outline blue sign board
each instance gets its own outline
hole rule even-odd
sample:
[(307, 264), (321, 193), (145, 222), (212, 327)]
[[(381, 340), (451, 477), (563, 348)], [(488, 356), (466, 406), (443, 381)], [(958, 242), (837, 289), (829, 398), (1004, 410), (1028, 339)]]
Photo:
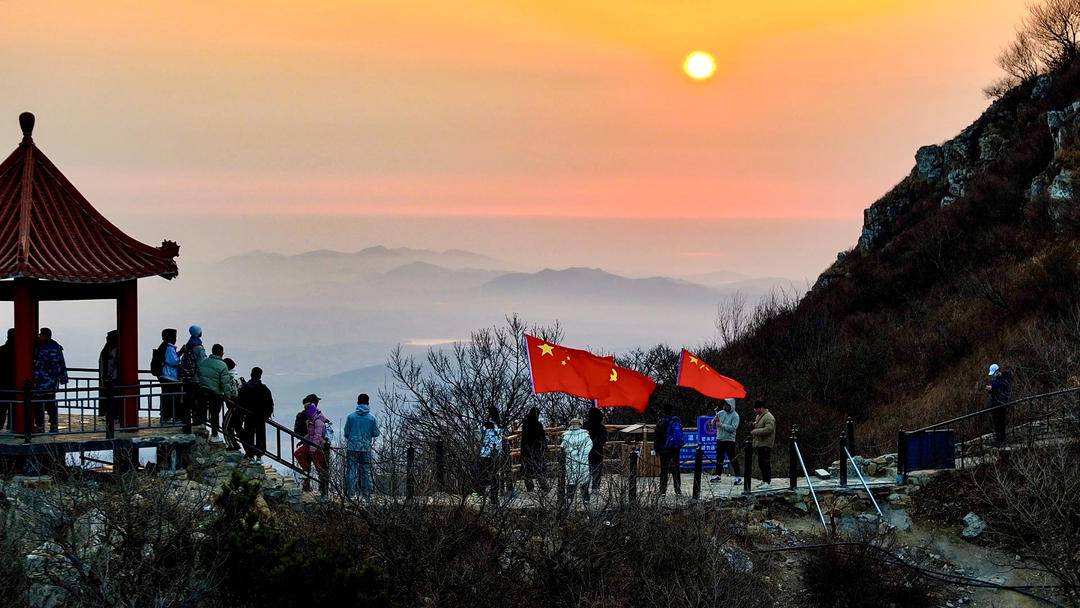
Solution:
[(716, 436), (715, 429), (710, 429), (709, 424), (714, 416), (699, 416), (697, 420), (697, 429), (693, 429), (684, 427), (684, 446), (680, 453), (681, 470), (693, 470), (694, 466), (696, 446), (700, 445), (703, 449), (703, 468), (711, 468), (715, 466), (716, 456)]

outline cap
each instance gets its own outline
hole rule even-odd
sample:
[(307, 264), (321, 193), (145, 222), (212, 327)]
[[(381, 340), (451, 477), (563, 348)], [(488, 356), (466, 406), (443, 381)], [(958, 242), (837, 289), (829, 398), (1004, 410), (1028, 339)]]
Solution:
[(322, 399), (315, 394), (309, 394), (304, 398), (303, 403), (305, 404), (314, 403), (318, 403)]
[(988, 376), (995, 376), (998, 372), (1000, 370), (1000, 366), (998, 364), (994, 363), (994, 364), (990, 365), (989, 369)]

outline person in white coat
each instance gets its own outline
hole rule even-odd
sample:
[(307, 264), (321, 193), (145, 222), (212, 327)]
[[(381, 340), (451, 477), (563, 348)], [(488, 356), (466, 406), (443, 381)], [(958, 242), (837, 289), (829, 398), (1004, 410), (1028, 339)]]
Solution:
[(561, 444), (565, 457), (566, 491), (565, 505), (568, 509), (572, 504), (578, 488), (580, 489), (584, 504), (588, 508), (589, 498), (590, 470), (589, 466), (588, 455), (592, 448), (592, 441), (588, 432), (582, 428), (582, 421), (579, 417), (570, 421), (569, 428), (563, 435)]

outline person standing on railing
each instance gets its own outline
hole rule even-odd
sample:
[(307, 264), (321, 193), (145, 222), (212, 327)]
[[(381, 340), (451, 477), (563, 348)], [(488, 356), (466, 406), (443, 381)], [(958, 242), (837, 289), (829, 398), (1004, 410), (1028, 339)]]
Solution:
[(680, 453), (683, 445), (683, 436), (681, 420), (673, 414), (673, 408), (671, 403), (665, 403), (663, 407), (663, 415), (658, 421), (654, 430), (654, 450), (659, 460), (660, 472), (660, 486), (659, 491), (662, 496), (666, 494), (668, 478), (671, 476), (675, 494), (681, 495)]
[[(771, 452), (775, 441), (776, 423), (775, 418), (768, 409), (764, 399), (758, 398), (754, 404), (755, 420), (751, 432), (752, 444), (763, 480), (755, 487), (759, 489), (767, 489), (771, 487)], [(751, 464), (746, 462), (747, 470), (747, 476), (751, 474)]]
[(180, 422), (181, 417), (178, 411), (177, 396), (180, 390), (180, 381), (179, 368), (181, 360), (175, 345), (177, 338), (177, 330), (173, 328), (168, 328), (161, 331), (162, 342), (154, 352), (151, 361), (150, 371), (158, 380), (161, 385), (160, 393), (161, 405), (160, 420), (161, 424), (168, 424)]
[(1008, 370), (1002, 369), (999, 364), (995, 363), (989, 367), (989, 381), (985, 388), (989, 394), (989, 407), (995, 408), (990, 412), (994, 435), (994, 446), (1003, 447), (1007, 442), (1007, 432), (1008, 404), (1011, 391), (1011, 374)]
[(107, 333), (105, 344), (99, 354), (98, 369), (99, 378), (98, 405), (98, 417), (110, 417), (115, 421), (119, 414), (118, 407), (118, 392), (117, 387), (119, 375), (118, 362), (118, 330), (112, 330)]
[(238, 405), (244, 412), (243, 437), (246, 457), (260, 462), (262, 457), (266, 452), (266, 423), (272, 417), (274, 405), (271, 390), (262, 382), (263, 370), (259, 367), (253, 367), (249, 379), (239, 390), (237, 398)]
[(223, 441), (219, 438), (219, 416), (225, 399), (233, 399), (236, 395), (236, 388), (232, 377), (223, 359), (224, 349), (221, 344), (213, 344), (212, 349), (212, 354), (200, 363), (198, 369), (199, 383), (207, 406), (206, 410), (209, 417), (211, 428), (211, 440)]
[(14, 338), (15, 334), (14, 328), (8, 328), (6, 342), (0, 346), (0, 431), (7, 429), (13, 430), (13, 426), (9, 417), (12, 410), (9, 405), (19, 399), (15, 378)]
[(62, 346), (52, 338), (52, 331), (48, 328), (40, 328), (34, 360), (35, 400), (39, 401), (36, 411), (37, 432), (44, 432), (45, 414), (48, 413), (50, 425), (49, 433), (58, 433), (58, 408), (56, 398), (56, 393), (60, 385), (66, 385), (69, 380)]
[(520, 452), (521, 456), (522, 474), (526, 490), (530, 492), (534, 490), (534, 480), (538, 482), (542, 494), (547, 494), (550, 487), (546, 475), (545, 467), (546, 463), (547, 435), (539, 417), (539, 408), (534, 406), (527, 412), (522, 425)]
[(356, 496), (358, 483), (361, 497), (366, 500), (371, 498), (373, 486), (372, 465), (373, 461), (372, 456), (373, 440), (380, 435), (377, 421), (370, 411), (369, 396), (363, 393), (358, 395), (356, 410), (347, 417), (343, 433), (346, 445), (346, 495), (350, 498)]
[(587, 430), (582, 429), (582, 422), (580, 418), (575, 418), (570, 421), (568, 429), (563, 435), (561, 443), (565, 459), (566, 490), (564, 504), (564, 508), (570, 508), (579, 488), (581, 493), (584, 506), (588, 509), (590, 496), (590, 477), (589, 454), (594, 446)]
[(191, 415), (193, 424), (204, 425), (207, 417), (207, 403), (199, 382), (199, 366), (207, 356), (202, 341), (202, 327), (193, 324), (189, 329), (190, 336), (188, 340), (179, 352), (181, 358), (178, 371), (184, 390), (182, 420)]
[(597, 406), (589, 407), (585, 429), (591, 438), (591, 448), (588, 455), (591, 483), (591, 489), (598, 493), (600, 489), (603, 471), (604, 455), (604, 449), (608, 438), (607, 431), (603, 418), (603, 413)]
[(723, 405), (710, 423), (716, 430), (716, 463), (714, 475), (709, 482), (716, 483), (721, 482), (725, 461), (730, 463), (735, 485), (743, 484), (739, 474), (738, 453), (736, 442), (737, 429), (740, 423), (740, 417), (735, 408), (735, 399), (729, 398), (723, 401)]

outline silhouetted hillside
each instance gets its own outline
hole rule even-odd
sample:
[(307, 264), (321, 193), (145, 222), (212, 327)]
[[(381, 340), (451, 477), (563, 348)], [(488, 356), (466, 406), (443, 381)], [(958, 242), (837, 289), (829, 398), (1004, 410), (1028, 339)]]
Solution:
[(768, 397), (784, 428), (797, 421), (806, 435), (824, 434), (818, 443), (832, 442), (844, 415), (859, 418), (865, 434), (887, 448), (899, 427), (910, 428), (983, 405), (985, 394), (980, 390), (989, 364), (996, 361), (1015, 370), (1019, 392), (1062, 385), (1076, 373), (1076, 354), (1080, 341), (1080, 276), (1077, 247), (1080, 164), (1080, 61), (1046, 76), (1026, 81), (992, 104), (979, 119), (946, 142), (918, 149), (912, 172), (866, 210), (859, 242), (823, 273), (810, 293), (796, 304), (780, 302), (741, 318), (726, 347), (706, 355), (715, 365), (747, 381), (753, 395)]

